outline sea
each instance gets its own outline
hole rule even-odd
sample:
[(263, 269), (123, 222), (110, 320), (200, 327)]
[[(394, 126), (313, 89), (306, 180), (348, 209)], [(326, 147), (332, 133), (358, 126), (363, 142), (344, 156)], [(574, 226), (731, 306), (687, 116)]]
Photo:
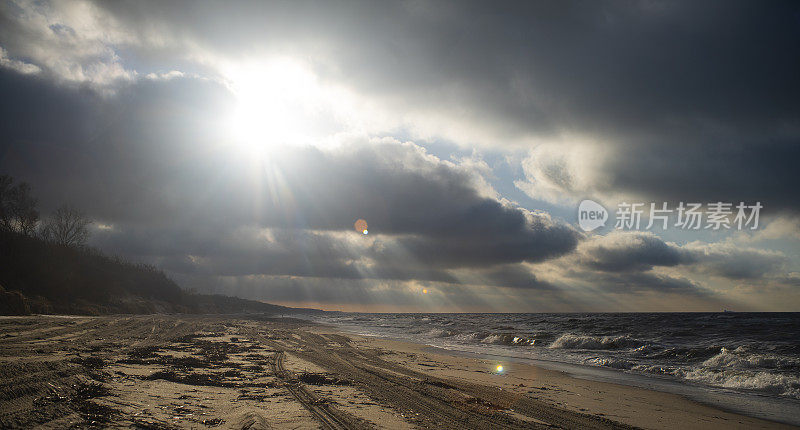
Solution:
[(724, 313), (532, 313), (528, 314), (470, 313), (397, 313), (377, 314), (355, 313), (328, 313), (313, 317), (316, 321), (332, 325), (355, 334), (410, 341), (462, 354), (512, 362), (526, 362), (566, 372), (578, 377), (615, 382), (676, 393), (729, 410), (779, 421), (800, 425), (800, 313)]

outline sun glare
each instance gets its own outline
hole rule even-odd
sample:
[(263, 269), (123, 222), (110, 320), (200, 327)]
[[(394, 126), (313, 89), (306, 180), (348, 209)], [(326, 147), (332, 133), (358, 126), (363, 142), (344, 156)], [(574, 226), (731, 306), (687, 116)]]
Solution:
[(307, 143), (310, 138), (309, 130), (314, 127), (313, 118), (314, 110), (324, 96), (313, 74), (299, 64), (288, 60), (274, 60), (268, 62), (237, 67), (229, 75), (231, 86), (237, 98), (237, 103), (229, 121), (230, 133), (236, 144), (244, 149), (260, 152), (287, 145)]

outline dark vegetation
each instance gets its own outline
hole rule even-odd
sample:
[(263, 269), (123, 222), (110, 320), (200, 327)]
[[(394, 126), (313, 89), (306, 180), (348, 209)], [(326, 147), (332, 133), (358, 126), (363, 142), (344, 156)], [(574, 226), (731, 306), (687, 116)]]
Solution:
[(8, 176), (0, 176), (0, 314), (58, 313), (65, 314), (150, 313), (165, 312), (192, 313), (291, 312), (295, 309), (260, 302), (225, 296), (195, 294), (185, 291), (154, 266), (126, 261), (118, 257), (110, 257), (86, 245), (90, 221), (83, 213), (67, 206), (57, 209), (52, 216), (40, 223), (36, 199), (31, 196), (30, 187), (24, 183), (17, 184)]

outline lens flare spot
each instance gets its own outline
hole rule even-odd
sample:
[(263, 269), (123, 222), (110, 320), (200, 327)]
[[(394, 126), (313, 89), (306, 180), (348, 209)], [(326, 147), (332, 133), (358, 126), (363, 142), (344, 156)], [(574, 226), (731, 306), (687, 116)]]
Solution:
[(505, 368), (501, 365), (497, 365), (496, 368), (496, 372), (498, 373), (502, 373), (504, 369)]
[(367, 222), (363, 219), (359, 219), (355, 222), (354, 226), (355, 230), (359, 233), (366, 235), (368, 234), (368, 226)]

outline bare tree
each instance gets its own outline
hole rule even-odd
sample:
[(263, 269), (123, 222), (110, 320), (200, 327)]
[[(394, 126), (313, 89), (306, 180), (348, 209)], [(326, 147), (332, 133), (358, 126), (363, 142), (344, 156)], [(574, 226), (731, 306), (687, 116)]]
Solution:
[(13, 220), (11, 206), (11, 191), (13, 187), (13, 180), (11, 176), (5, 175), (0, 175), (0, 228), (4, 231), (13, 231)]
[(42, 229), (42, 236), (47, 240), (63, 245), (80, 247), (85, 245), (89, 234), (87, 226), (92, 222), (84, 213), (67, 205), (63, 205), (54, 211), (54, 212), (46, 221)]
[(36, 208), (37, 204), (37, 200), (31, 195), (30, 185), (24, 182), (14, 185), (11, 177), (3, 174), (0, 178), (0, 229), (7, 231), (13, 231), (28, 235), (33, 234), (39, 221), (39, 213)]
[(12, 195), (12, 199), (17, 230), (24, 235), (33, 235), (39, 222), (40, 216), (36, 208), (37, 200), (31, 196), (30, 189), (30, 185), (26, 183), (19, 183), (13, 190)]

